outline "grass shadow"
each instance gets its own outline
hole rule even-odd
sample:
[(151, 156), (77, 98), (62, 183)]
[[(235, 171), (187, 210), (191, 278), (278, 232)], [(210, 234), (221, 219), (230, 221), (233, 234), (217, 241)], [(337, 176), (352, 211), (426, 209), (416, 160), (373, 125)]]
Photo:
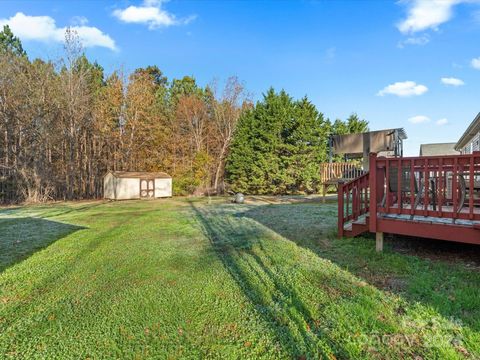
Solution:
[(49, 210), (47, 214), (40, 217), (45, 218), (57, 217), (67, 215), (71, 213), (80, 213), (91, 210), (105, 204), (105, 202), (101, 201), (97, 201), (95, 202), (88, 202), (84, 204), (80, 203), (75, 205), (77, 206), (72, 206), (72, 204), (61, 206), (63, 207), (56, 207), (56, 211), (52, 211), (50, 208), (46, 208)]
[(14, 215), (20, 212), (23, 208), (20, 206), (12, 206), (4, 207), (0, 206), (0, 216), (9, 216)]
[(238, 214), (231, 213), (221, 210), (206, 210), (200, 206), (190, 203), (192, 208), (200, 224), (205, 235), (209, 240), (218, 257), (222, 262), (226, 270), (235, 281), (258, 314), (263, 318), (278, 342), (293, 357), (304, 358), (305, 354), (316, 354), (317, 357), (326, 358), (331, 354), (328, 338), (316, 327), (314, 318), (307, 306), (303, 303), (296, 289), (290, 284), (287, 276), (276, 270), (275, 260), (271, 258), (262, 243), (261, 237), (265, 237), (265, 232), (257, 226), (249, 226), (238, 219)]
[(19, 217), (15, 218), (0, 218), (0, 272), (2, 272), (7, 268), (29, 257), (36, 252), (45, 248), (54, 242), (74, 232), (86, 228), (84, 227), (40, 218), (26, 217)]
[[(410, 301), (419, 302), (432, 307), (445, 317), (459, 319), (476, 331), (480, 331), (480, 272), (478, 268), (469, 267), (471, 262), (479, 259), (478, 246), (474, 249), (467, 245), (420, 239), (392, 238), (386, 241), (386, 250), (382, 255), (375, 252), (374, 240), (368, 238), (336, 239), (336, 205), (293, 204), (295, 205), (269, 205), (253, 207), (243, 215), (261, 224), (297, 244), (314, 252), (320, 257), (331, 261), (380, 289), (395, 293)], [(467, 260), (464, 256), (465, 252), (469, 254)], [(458, 262), (452, 261), (453, 257)]]

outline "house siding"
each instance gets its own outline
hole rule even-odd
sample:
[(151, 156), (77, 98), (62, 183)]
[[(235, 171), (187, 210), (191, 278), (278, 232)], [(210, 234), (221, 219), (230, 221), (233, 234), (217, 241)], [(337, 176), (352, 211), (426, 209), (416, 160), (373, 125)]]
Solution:
[(475, 151), (480, 151), (480, 133), (477, 133), (472, 139), (462, 150), (462, 154), (470, 154)]

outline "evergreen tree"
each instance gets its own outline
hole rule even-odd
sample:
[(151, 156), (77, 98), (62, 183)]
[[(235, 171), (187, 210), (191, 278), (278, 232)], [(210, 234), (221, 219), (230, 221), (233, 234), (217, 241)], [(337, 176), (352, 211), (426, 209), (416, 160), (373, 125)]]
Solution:
[(166, 87), (168, 84), (168, 80), (166, 76), (165, 77), (163, 73), (158, 66), (154, 65), (152, 66), (148, 66), (145, 68), (139, 68), (135, 70), (134, 74), (139, 75), (146, 75), (150, 77), (155, 85), (158, 86)]
[(331, 133), (335, 135), (341, 135), (359, 133), (365, 132), (369, 131), (368, 125), (368, 121), (359, 118), (356, 113), (352, 113), (347, 119), (346, 121), (342, 121), (341, 119), (337, 119), (333, 124)]
[(73, 72), (80, 76), (85, 76), (87, 82), (90, 90), (95, 94), (101, 87), (105, 85), (104, 76), (104, 71), (103, 67), (96, 62), (90, 62), (84, 53), (74, 62)]
[(314, 192), (318, 190), (320, 172), (319, 167), (321, 162), (325, 161), (327, 153), (326, 140), (330, 126), (307, 98), (295, 101), (284, 91), (277, 93), (271, 88), (264, 96), (263, 100), (257, 103), (254, 108), (245, 112), (240, 118), (230, 150), (226, 168), (228, 180), (234, 190), (248, 193), (267, 194)]
[(347, 133), (349, 134), (366, 132), (369, 131), (368, 124), (367, 120), (360, 119), (356, 113), (352, 113), (347, 119), (346, 121), (346, 125)]
[(189, 76), (185, 76), (181, 79), (174, 79), (171, 84), (170, 89), (170, 97), (174, 107), (182, 96), (195, 95), (202, 95), (203, 89), (198, 86), (196, 82), (195, 78)]
[(21, 42), (19, 38), (14, 35), (8, 25), (4, 25), (3, 29), (0, 33), (0, 52), (8, 52), (18, 56), (26, 56), (26, 52), (24, 50)]

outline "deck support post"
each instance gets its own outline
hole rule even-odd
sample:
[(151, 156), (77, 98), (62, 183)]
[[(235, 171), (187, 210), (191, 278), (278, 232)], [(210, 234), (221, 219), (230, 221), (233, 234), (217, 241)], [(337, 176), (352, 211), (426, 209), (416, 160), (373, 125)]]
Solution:
[(325, 184), (323, 184), (322, 197), (322, 203), (324, 204), (326, 200), (327, 185)]
[(376, 232), (376, 250), (377, 252), (381, 252), (383, 251), (383, 247), (384, 233), (382, 232)]

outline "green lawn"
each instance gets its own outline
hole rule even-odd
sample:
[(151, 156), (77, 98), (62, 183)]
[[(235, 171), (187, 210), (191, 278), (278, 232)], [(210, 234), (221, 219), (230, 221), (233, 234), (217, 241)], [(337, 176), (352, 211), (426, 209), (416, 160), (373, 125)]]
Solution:
[(333, 359), (438, 358), (480, 358), (480, 271), (463, 261), (432, 260), (393, 250), (389, 241), (383, 254), (375, 253), (373, 239), (335, 239), (336, 205), (315, 203), (234, 205), (221, 198), (212, 201), (181, 199), (150, 201), (73, 203), (0, 209), (0, 353), (2, 358), (173, 358), (329, 358)]

